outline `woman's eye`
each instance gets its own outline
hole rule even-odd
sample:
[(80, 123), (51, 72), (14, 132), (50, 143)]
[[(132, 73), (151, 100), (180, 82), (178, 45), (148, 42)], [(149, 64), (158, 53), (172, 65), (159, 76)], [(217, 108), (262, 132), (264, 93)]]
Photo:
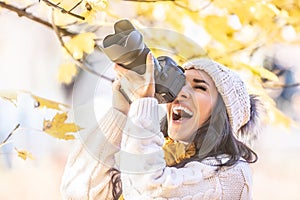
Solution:
[(204, 91), (208, 90), (207, 89), (206, 87), (199, 85), (193, 87), (196, 89), (200, 89)]

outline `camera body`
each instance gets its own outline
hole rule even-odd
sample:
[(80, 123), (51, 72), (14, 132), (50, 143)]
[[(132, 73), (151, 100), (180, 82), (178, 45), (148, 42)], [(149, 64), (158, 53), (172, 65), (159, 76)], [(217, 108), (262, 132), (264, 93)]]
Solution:
[[(134, 26), (127, 20), (121, 20), (116, 22), (114, 26), (115, 33), (110, 35), (106, 36), (103, 41), (103, 52), (114, 62), (127, 69), (132, 70), (140, 74), (144, 74), (146, 69), (146, 58), (150, 50), (144, 43), (142, 34), (134, 28)], [(154, 69), (155, 91), (155, 97), (159, 103), (168, 103), (173, 101), (177, 96), (185, 84), (186, 78), (185, 80), (184, 69), (177, 65), (177, 64), (174, 60), (167, 56), (161, 56), (154, 60)], [(121, 91), (128, 100), (131, 101), (129, 97), (126, 93), (126, 89), (122, 88), (121, 87)]]

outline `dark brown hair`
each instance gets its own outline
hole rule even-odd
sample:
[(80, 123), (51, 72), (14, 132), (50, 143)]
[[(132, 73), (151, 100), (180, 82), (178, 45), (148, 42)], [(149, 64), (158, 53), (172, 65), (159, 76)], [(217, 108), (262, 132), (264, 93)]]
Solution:
[[(225, 105), (219, 93), (217, 98), (217, 102), (215, 107), (209, 119), (198, 129), (193, 141), (196, 147), (196, 154), (192, 157), (174, 166), (177, 167), (183, 167), (187, 163), (193, 160), (200, 161), (208, 157), (216, 157), (220, 155), (224, 154), (229, 157), (228, 161), (221, 163), (217, 166), (230, 166), (235, 164), (242, 158), (246, 161), (244, 162), (252, 163), (256, 162), (258, 158), (256, 153), (250, 148), (245, 144), (239, 141), (234, 135), (231, 128)], [(165, 127), (163, 129), (165, 136), (167, 128)], [(167, 125), (167, 123), (164, 124)]]
[[(181, 163), (174, 165), (174, 167), (181, 168), (187, 163), (193, 161), (201, 161), (208, 157), (213, 157), (217, 158), (217, 156), (224, 154), (230, 157), (225, 163), (221, 163), (216, 166), (220, 167), (225, 166), (231, 166), (235, 164), (243, 158), (245, 162), (252, 163), (256, 162), (258, 157), (256, 153), (245, 144), (239, 141), (234, 135), (231, 128), (225, 105), (220, 94), (218, 94), (217, 101), (216, 105), (209, 119), (198, 129), (193, 141), (196, 147), (196, 154), (192, 157), (181, 162)], [(120, 177), (120, 173), (117, 169), (112, 169), (113, 174), (111, 179), (113, 198), (116, 200), (119, 198), (122, 193), (122, 189)], [(167, 136), (168, 125), (166, 116), (161, 120), (161, 131)], [(251, 110), (251, 114), (256, 114), (256, 111)]]

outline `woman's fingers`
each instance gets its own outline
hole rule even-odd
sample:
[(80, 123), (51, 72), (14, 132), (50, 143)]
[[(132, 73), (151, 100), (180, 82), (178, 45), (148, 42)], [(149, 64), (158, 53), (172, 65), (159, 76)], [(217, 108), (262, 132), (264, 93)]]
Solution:
[(128, 69), (126, 69), (123, 67), (117, 64), (115, 64), (114, 69), (117, 73), (118, 75), (123, 76), (128, 73)]
[(119, 90), (120, 88), (120, 78), (117, 74), (117, 76), (115, 80), (112, 85), (113, 92), (115, 90)]
[(152, 52), (148, 53), (146, 61), (146, 72), (147, 76), (149, 76), (151, 80), (152, 83), (153, 79), (152, 81), (154, 74), (154, 59), (152, 53), (150, 53)]
[(132, 70), (125, 69), (125, 68), (121, 66), (116, 64), (114, 68), (117, 74), (117, 79), (119, 77), (122, 90), (127, 96), (132, 101), (137, 98), (146, 97), (153, 97), (154, 95), (155, 90), (154, 77), (154, 59), (151, 53), (150, 52), (147, 56), (146, 61), (146, 70), (144, 74), (139, 74), (136, 72)]

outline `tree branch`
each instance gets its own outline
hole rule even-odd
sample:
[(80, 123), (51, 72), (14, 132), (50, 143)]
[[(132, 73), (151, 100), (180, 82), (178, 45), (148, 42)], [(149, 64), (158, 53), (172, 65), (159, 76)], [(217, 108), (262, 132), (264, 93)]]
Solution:
[(77, 66), (82, 69), (89, 72), (102, 78), (108, 81), (113, 82), (114, 82), (114, 80), (97, 72), (93, 70), (92, 70), (80, 61), (74, 58), (72, 54), (68, 48), (66, 47), (61, 35), (58, 29), (56, 28), (59, 28), (55, 25), (53, 11), (52, 13), (52, 27), (55, 32), (57, 36), (59, 41), (60, 41), (62, 47), (64, 47), (67, 52), (71, 57)]
[[(5, 3), (5, 2), (0, 1), (0, 7), (2, 7), (6, 9), (16, 13), (19, 17), (23, 17), (23, 16), (33, 21), (43, 25), (47, 27), (52, 29), (53, 28), (51, 24), (51, 23), (35, 16), (30, 13), (26, 12), (26, 8), (22, 9)], [(59, 31), (65, 35), (75, 35), (75, 33), (73, 33), (63, 28), (59, 27), (57, 27)]]
[(75, 5), (72, 9), (68, 11), (63, 8), (59, 6), (58, 5), (60, 4), (55, 4), (47, 0), (40, 0), (44, 2), (49, 6), (55, 8), (59, 10), (63, 13), (65, 13), (77, 18), (83, 20), (84, 20), (86, 19), (82, 16), (78, 15), (74, 13), (72, 13), (72, 10), (76, 8), (76, 7), (82, 3), (82, 0)]
[(266, 84), (263, 84), (264, 87), (270, 89), (276, 89), (291, 88), (300, 86), (300, 83), (288, 84), (282, 84), (274, 83), (270, 85)]

